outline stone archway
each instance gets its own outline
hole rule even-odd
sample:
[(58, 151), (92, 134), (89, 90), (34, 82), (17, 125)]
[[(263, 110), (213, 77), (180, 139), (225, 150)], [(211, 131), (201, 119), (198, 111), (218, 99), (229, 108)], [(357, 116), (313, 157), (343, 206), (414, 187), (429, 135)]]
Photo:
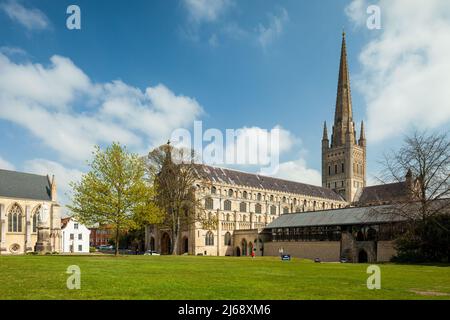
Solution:
[(166, 255), (171, 254), (172, 252), (171, 240), (169, 234), (166, 232), (164, 232), (161, 238), (161, 254)]
[(236, 247), (236, 256), (241, 256), (241, 251), (239, 247)]
[(152, 236), (150, 239), (150, 241), (149, 250), (154, 251), (155, 251), (155, 238)]
[(367, 252), (363, 249), (362, 248), (359, 252), (358, 257), (358, 263), (367, 263), (368, 261), (368, 256)]
[(247, 256), (248, 252), (247, 254), (247, 243), (246, 239), (244, 239), (241, 241), (242, 251), (242, 256)]
[(249, 242), (248, 245), (248, 254), (246, 255), (252, 255), (253, 250), (253, 246), (254, 247), (252, 242)]
[(187, 253), (189, 253), (189, 242), (187, 237), (183, 237), (182, 242), (182, 254)]

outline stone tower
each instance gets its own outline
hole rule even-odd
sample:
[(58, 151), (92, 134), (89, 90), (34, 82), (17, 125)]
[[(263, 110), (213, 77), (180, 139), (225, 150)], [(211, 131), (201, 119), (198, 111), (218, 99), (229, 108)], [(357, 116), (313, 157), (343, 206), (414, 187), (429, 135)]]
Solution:
[(352, 106), (349, 71), (347, 59), (345, 33), (343, 33), (338, 84), (336, 105), (334, 123), (332, 130), (331, 140), (329, 140), (326, 121), (323, 128), (322, 151), (322, 183), (323, 187), (333, 189), (344, 197), (348, 202), (352, 202), (355, 195), (358, 189), (366, 186), (366, 142), (363, 121), (361, 124), (359, 141), (357, 137), (352, 111)]

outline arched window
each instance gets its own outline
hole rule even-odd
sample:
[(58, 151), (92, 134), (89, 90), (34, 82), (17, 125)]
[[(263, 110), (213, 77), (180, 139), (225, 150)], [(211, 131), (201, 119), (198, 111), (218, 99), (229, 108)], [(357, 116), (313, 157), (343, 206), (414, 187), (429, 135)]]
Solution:
[(40, 211), (41, 210), (41, 206), (39, 205), (34, 211), (32, 217), (32, 232), (35, 233), (37, 232), (37, 220), (38, 214)]
[(249, 198), (248, 197), (248, 193), (245, 191), (244, 190), (242, 198), (243, 197), (245, 199)]
[(213, 208), (213, 199), (211, 198), (206, 198), (205, 203), (205, 208), (209, 210), (212, 210)]
[(14, 204), (10, 210), (8, 214), (8, 232), (22, 232), (22, 222), (23, 216), (21, 208), (16, 204)]
[(247, 204), (245, 202), (241, 202), (240, 205), (240, 212), (247, 212)]
[(294, 206), (298, 205), (297, 204), (297, 198), (294, 198), (293, 201)]
[(272, 215), (276, 215), (276, 206), (274, 205), (273, 204), (270, 208), (270, 212)]
[(231, 236), (230, 232), (228, 232), (225, 234), (224, 241), (224, 245), (226, 246), (230, 246), (231, 244)]
[(229, 200), (225, 200), (224, 203), (224, 210), (231, 211), (231, 201)]
[(258, 193), (257, 196), (257, 200), (260, 201), (261, 201), (262, 197), (261, 193)]
[(245, 222), (247, 221), (247, 218), (244, 214), (242, 219), (244, 223)]
[(217, 190), (216, 187), (213, 186), (211, 189), (211, 194), (216, 194)]
[(287, 199), (285, 196), (282, 198), (282, 202), (285, 203), (286, 203)]
[(255, 213), (256, 213), (260, 214), (262, 209), (262, 208), (261, 204), (257, 203), (255, 206)]
[(233, 190), (231, 189), (228, 190), (228, 195), (229, 197), (233, 197)]
[(208, 231), (205, 238), (205, 245), (208, 246), (214, 246), (214, 234), (210, 231)]
[(339, 166), (335, 165), (335, 172), (333, 173), (337, 174), (338, 172), (338, 167)]
[(331, 166), (328, 166), (328, 175), (331, 176)]
[(229, 222), (230, 220), (230, 216), (228, 213), (226, 216), (226, 221)]
[(341, 172), (344, 173), (345, 172), (344, 163), (342, 163), (341, 166)]
[(274, 201), (274, 197), (272, 194), (270, 197), (270, 201), (273, 202)]

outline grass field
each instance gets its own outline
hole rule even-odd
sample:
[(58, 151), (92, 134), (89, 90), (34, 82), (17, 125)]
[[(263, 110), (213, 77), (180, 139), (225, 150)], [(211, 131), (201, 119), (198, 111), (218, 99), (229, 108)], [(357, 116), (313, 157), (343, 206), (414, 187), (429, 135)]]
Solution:
[[(310, 261), (297, 259), (283, 262), (276, 258), (199, 257), (191, 256), (123, 256), (118, 258), (111, 256), (0, 256), (1, 279), (0, 284), (0, 299), (249, 299), (253, 300), (278, 299), (450, 299), (450, 266), (403, 265), (381, 264), (381, 290), (368, 290), (366, 286), (367, 275), (366, 270), (368, 265), (328, 263), (317, 264)], [(78, 265), (81, 270), (81, 290), (68, 290), (66, 286), (67, 275), (66, 270), (69, 265)]]

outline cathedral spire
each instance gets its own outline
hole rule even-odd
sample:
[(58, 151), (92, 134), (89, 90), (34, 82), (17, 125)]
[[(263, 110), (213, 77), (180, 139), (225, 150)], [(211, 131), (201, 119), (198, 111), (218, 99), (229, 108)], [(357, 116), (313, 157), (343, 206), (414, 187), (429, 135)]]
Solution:
[(352, 124), (352, 104), (351, 97), (350, 80), (347, 56), (345, 32), (342, 33), (342, 42), (338, 83), (336, 104), (333, 137), (333, 145), (338, 146), (343, 144), (345, 140), (345, 133), (353, 128), (347, 128), (348, 124)]
[(328, 134), (326, 121), (324, 122), (323, 135), (323, 139), (322, 139), (323, 141), (327, 140), (328, 142)]
[(361, 125), (361, 127), (359, 143), (360, 146), (365, 146), (365, 140), (366, 142), (365, 134), (364, 123), (362, 120)]

